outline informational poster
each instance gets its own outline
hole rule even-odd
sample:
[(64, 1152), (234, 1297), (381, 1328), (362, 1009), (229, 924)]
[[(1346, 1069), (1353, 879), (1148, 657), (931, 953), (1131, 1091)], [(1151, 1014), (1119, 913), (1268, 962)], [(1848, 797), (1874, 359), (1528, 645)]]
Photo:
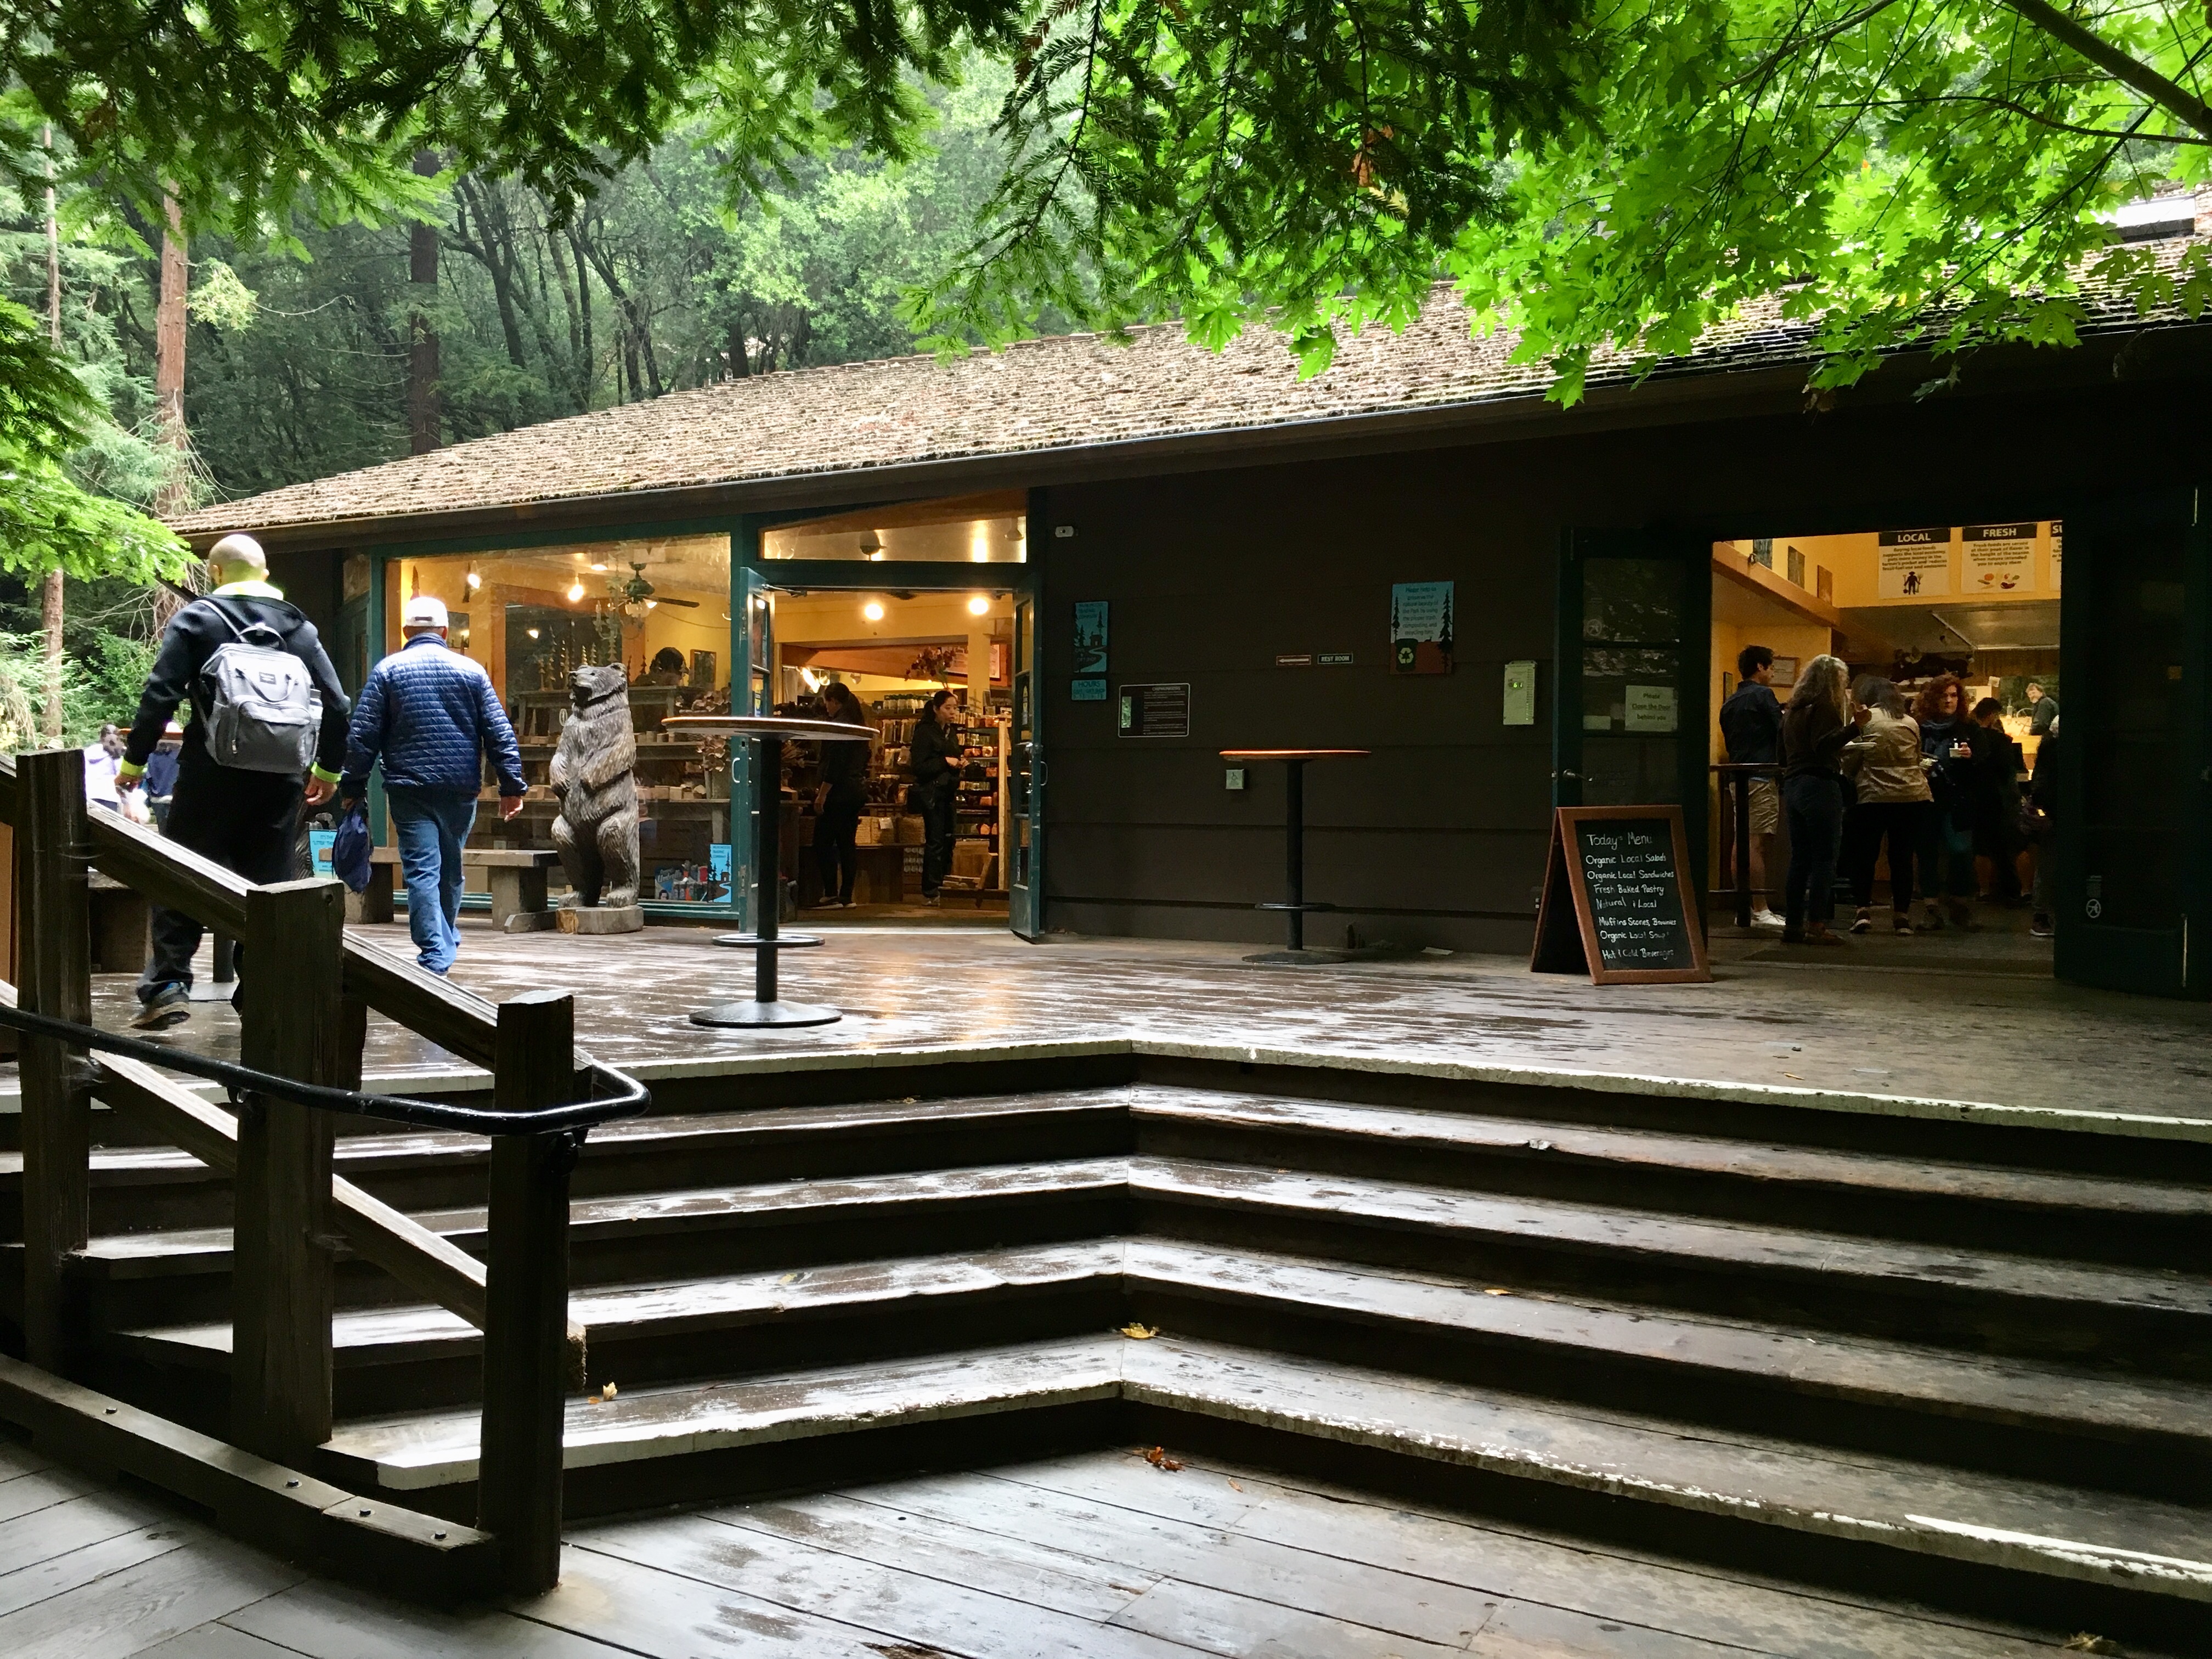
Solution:
[(1950, 594), (1952, 531), (1947, 526), (1879, 532), (1877, 540), (1878, 597), (1887, 599), (1944, 596)]
[(1630, 684), (1626, 689), (1624, 729), (1629, 733), (1673, 734), (1678, 728), (1677, 689), (1671, 685), (1660, 686)]
[(2053, 593), (2060, 592), (2062, 586), (2063, 549), (2063, 520), (2054, 520), (2050, 525), (2048, 548), (2048, 588)]
[(2033, 592), (2036, 586), (2037, 522), (2030, 521), (2001, 524), (1966, 525), (1961, 530), (1960, 556), (1961, 592), (1967, 594), (1996, 594)]
[(1120, 688), (1118, 734), (1142, 738), (1188, 738), (1191, 685), (1188, 683), (1124, 684)]
[(1504, 667), (1503, 701), (1503, 726), (1534, 726), (1536, 720), (1535, 676), (1537, 665), (1534, 659), (1520, 659), (1506, 663)]
[(333, 830), (311, 830), (308, 833), (313, 876), (330, 879), (334, 877), (333, 852), (337, 832)]
[(1454, 647), (1454, 585), (1453, 581), (1396, 584), (1392, 587), (1390, 628), (1394, 671), (1400, 674), (1447, 674), (1452, 672)]
[(1077, 602), (1074, 608), (1072, 700), (1082, 702), (1106, 702), (1108, 684), (1109, 601)]

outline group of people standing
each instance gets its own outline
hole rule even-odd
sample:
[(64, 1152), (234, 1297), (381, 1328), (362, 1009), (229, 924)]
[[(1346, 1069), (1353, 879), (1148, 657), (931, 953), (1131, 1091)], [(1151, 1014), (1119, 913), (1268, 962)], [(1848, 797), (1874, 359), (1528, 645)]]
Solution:
[[(957, 788), (963, 761), (954, 693), (941, 690), (930, 698), (915, 725), (908, 745), (909, 805), (923, 821), (922, 897), (926, 904), (937, 905), (944, 878), (951, 869), (957, 825)], [(823, 908), (849, 908), (855, 902), (859, 823), (866, 806), (871, 744), (823, 742), (813, 841)], [(820, 717), (849, 725), (870, 725), (865, 706), (849, 685), (832, 680), (817, 694)]]
[[(1784, 817), (1791, 842), (1783, 915), (1763, 910), (1755, 921), (1781, 927), (1785, 942), (1834, 945), (1834, 889), (1838, 869), (1850, 882), (1856, 909), (1850, 931), (1865, 934), (1875, 926), (1874, 891), (1878, 861), (1887, 854), (1891, 930), (1899, 934), (1978, 927), (1973, 906), (1982, 890), (1978, 860), (1988, 861), (1993, 900), (2019, 902), (2017, 858), (2048, 823), (2051, 767), (2059, 724), (2057, 703), (2030, 687), (2040, 745), (2033, 787), (2022, 797), (2022, 750), (2002, 726), (2002, 704), (1992, 696), (1971, 703), (1962, 681), (1949, 672), (1930, 678), (1911, 700), (1893, 681), (1870, 674), (1851, 684), (1847, 666), (1832, 654), (1815, 657), (1801, 675), (1785, 707), (1771, 689), (1772, 652), (1753, 645), (1738, 660), (1742, 686), (1724, 703), (1721, 717), (1731, 760), (1779, 766), (1779, 781), (1754, 777), (1750, 804), (1755, 848), (1767, 855), (1750, 878), (1759, 884)], [(2038, 858), (2033, 933), (2050, 935), (2043, 859)]]

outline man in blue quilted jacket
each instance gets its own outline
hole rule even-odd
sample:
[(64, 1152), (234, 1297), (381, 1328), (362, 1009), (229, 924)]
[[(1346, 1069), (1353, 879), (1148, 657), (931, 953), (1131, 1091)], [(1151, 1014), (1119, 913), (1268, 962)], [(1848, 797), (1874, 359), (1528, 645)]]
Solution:
[(387, 801), (407, 894), (410, 931), (422, 965), (442, 976), (458, 953), (457, 921), (463, 884), (462, 849), (474, 822), (484, 757), (497, 774), (502, 820), (520, 811), (526, 792), (516, 737), (485, 669), (447, 645), (447, 611), (441, 600), (420, 595), (407, 602), (403, 613), (404, 647), (373, 668), (354, 707), (339, 793), (347, 804), (363, 796), (371, 768), (381, 759)]

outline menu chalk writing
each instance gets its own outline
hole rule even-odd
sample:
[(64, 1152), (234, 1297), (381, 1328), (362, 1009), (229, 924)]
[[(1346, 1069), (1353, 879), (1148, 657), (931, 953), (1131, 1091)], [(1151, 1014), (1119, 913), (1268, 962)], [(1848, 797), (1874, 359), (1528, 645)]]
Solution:
[(1678, 805), (1558, 809), (1531, 966), (1534, 971), (1588, 971), (1595, 983), (1702, 981), (1711, 978), (1702, 933), (1696, 924), (1694, 893), (1688, 882), (1683, 821)]

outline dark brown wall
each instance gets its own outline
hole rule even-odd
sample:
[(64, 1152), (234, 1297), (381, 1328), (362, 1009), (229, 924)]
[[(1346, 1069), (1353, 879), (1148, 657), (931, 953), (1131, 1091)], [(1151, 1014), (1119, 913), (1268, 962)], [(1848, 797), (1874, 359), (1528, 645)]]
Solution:
[[(1235, 746), (1365, 746), (1374, 756), (1310, 769), (1308, 894), (1343, 908), (1310, 927), (1310, 943), (1340, 941), (1348, 922), (1370, 940), (1493, 951), (1526, 948), (1548, 824), (1557, 552), (1568, 529), (1661, 527), (1692, 545), (1720, 536), (1812, 533), (1899, 523), (2059, 516), (2094, 495), (2204, 476), (2197, 381), (2165, 380), (2052, 392), (2015, 389), (1818, 415), (1739, 420), (1053, 489), (1048, 517), (1074, 538), (1030, 529), (1045, 560), (1048, 925), (1081, 932), (1254, 940), (1278, 939), (1281, 923), (1249, 907), (1281, 896), (1281, 769), (1255, 768), (1245, 793), (1227, 792), (1218, 749)], [(1071, 702), (1066, 661), (1076, 601), (1110, 602), (1110, 682), (1189, 681), (1193, 732), (1188, 741), (1117, 737), (1114, 703)], [(1458, 671), (1449, 678), (1400, 678), (1386, 662), (1389, 589), (1395, 581), (1455, 580)], [(1522, 657), (1540, 660), (1537, 726), (1502, 726), (1502, 664)], [(1355, 652), (1350, 669), (1276, 669), (1277, 653)]]

